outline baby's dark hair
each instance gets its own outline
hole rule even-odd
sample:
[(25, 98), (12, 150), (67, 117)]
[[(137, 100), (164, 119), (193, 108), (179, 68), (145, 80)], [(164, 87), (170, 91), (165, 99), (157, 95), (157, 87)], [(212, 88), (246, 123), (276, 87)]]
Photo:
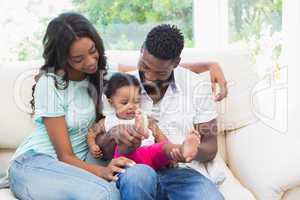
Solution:
[(148, 33), (145, 41), (144, 46), (150, 54), (157, 58), (166, 60), (173, 59), (179, 57), (183, 49), (184, 45), (184, 37), (180, 30), (174, 25), (164, 24), (155, 27)]
[(137, 78), (134, 76), (130, 74), (124, 73), (115, 73), (106, 83), (105, 87), (104, 92), (107, 98), (111, 98), (116, 92), (119, 88), (126, 86), (134, 86), (138, 88), (139, 88), (139, 92), (141, 91), (141, 87), (139, 82)]

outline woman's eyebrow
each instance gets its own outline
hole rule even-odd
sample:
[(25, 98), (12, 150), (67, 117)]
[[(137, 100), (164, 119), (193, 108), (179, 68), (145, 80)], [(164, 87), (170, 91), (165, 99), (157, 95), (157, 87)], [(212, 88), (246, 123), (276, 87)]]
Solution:
[[(81, 58), (84, 56), (81, 54), (79, 55), (77, 55), (71, 56), (71, 59)], [(95, 46), (94, 42), (89, 49), (89, 51), (93, 49)]]
[(93, 42), (89, 50), (92, 50), (95, 46), (95, 44)]
[(71, 56), (71, 59), (74, 59), (83, 57), (83, 55), (74, 55), (76, 56)]

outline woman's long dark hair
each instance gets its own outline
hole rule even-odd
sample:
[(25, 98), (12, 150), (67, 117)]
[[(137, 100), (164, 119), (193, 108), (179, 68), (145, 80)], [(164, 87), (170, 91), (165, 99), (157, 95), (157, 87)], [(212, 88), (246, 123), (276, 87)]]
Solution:
[[(87, 74), (89, 77), (89, 93), (93, 99), (96, 107), (96, 120), (102, 118), (102, 98), (104, 76), (106, 73), (106, 59), (103, 41), (91, 23), (83, 16), (77, 13), (70, 12), (61, 14), (52, 20), (48, 25), (43, 41), (44, 50), (43, 53), (44, 63), (41, 67), (39, 73), (35, 78), (36, 82), (44, 74), (51, 76), (47, 73), (53, 73), (58, 74), (63, 71), (63, 83), (57, 81), (54, 75), (56, 89), (67, 89), (69, 81), (67, 67), (69, 66), (68, 59), (70, 48), (74, 41), (78, 40), (79, 38), (86, 37), (90, 38), (94, 42), (99, 54), (98, 69), (96, 73), (91, 75)], [(34, 113), (35, 107), (34, 94), (35, 88), (35, 84), (32, 88), (32, 95), (31, 106)]]

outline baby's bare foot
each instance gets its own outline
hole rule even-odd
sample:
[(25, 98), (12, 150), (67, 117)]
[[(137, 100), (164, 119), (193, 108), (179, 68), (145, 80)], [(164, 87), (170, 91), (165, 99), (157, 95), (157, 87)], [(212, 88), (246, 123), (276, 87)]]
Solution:
[(196, 156), (198, 152), (198, 146), (200, 143), (200, 138), (198, 132), (197, 132), (194, 130), (192, 130), (188, 136), (187, 136), (182, 145), (182, 149), (181, 147), (182, 154), (185, 159), (185, 162), (191, 162)]

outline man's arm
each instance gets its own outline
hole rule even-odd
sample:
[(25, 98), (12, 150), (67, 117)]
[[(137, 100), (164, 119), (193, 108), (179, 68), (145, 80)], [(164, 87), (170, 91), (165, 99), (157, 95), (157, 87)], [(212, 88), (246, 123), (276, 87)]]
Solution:
[(198, 148), (198, 154), (195, 159), (196, 160), (200, 162), (206, 162), (210, 161), (214, 159), (217, 153), (218, 148), (217, 143), (217, 131), (218, 133), (217, 125), (217, 121), (218, 120), (214, 119), (210, 121), (209, 122), (196, 124), (194, 125), (196, 130), (201, 134), (201, 142)]
[[(228, 93), (227, 82), (225, 78), (224, 74), (219, 64), (215, 62), (195, 62), (193, 63), (180, 63), (180, 67), (181, 66), (190, 70), (194, 72), (195, 73), (201, 73), (209, 71), (210, 73), (210, 77), (212, 85), (212, 89), (215, 99), (215, 101), (220, 101), (226, 97)], [(135, 66), (119, 64), (118, 67), (118, 71), (123, 72), (128, 72), (137, 69), (137, 67)], [(218, 84), (218, 88), (217, 90), (217, 86)]]
[[(226, 97), (228, 93), (227, 82), (226, 80), (223, 72), (222, 69), (218, 63), (214, 62), (198, 62), (194, 63), (181, 63), (180, 65), (196, 73), (202, 73), (208, 71), (209, 71), (212, 85), (212, 89), (215, 99), (215, 101), (220, 101)], [(218, 88), (217, 90), (217, 86), (218, 84)]]
[(185, 68), (189, 69), (194, 72), (197, 73), (201, 73), (209, 71), (212, 68), (210, 67), (219, 66), (218, 63), (214, 62), (195, 62), (193, 63), (180, 63), (180, 67), (181, 66)]
[[(197, 73), (201, 73), (209, 71), (211, 67), (218, 66), (219, 66), (218, 63), (214, 62), (196, 62), (194, 63), (180, 63), (180, 67), (181, 66), (185, 68), (189, 69), (194, 72)], [(132, 71), (137, 69), (137, 67), (133, 65), (119, 64), (118, 65), (118, 71), (125, 72), (127, 72)]]

